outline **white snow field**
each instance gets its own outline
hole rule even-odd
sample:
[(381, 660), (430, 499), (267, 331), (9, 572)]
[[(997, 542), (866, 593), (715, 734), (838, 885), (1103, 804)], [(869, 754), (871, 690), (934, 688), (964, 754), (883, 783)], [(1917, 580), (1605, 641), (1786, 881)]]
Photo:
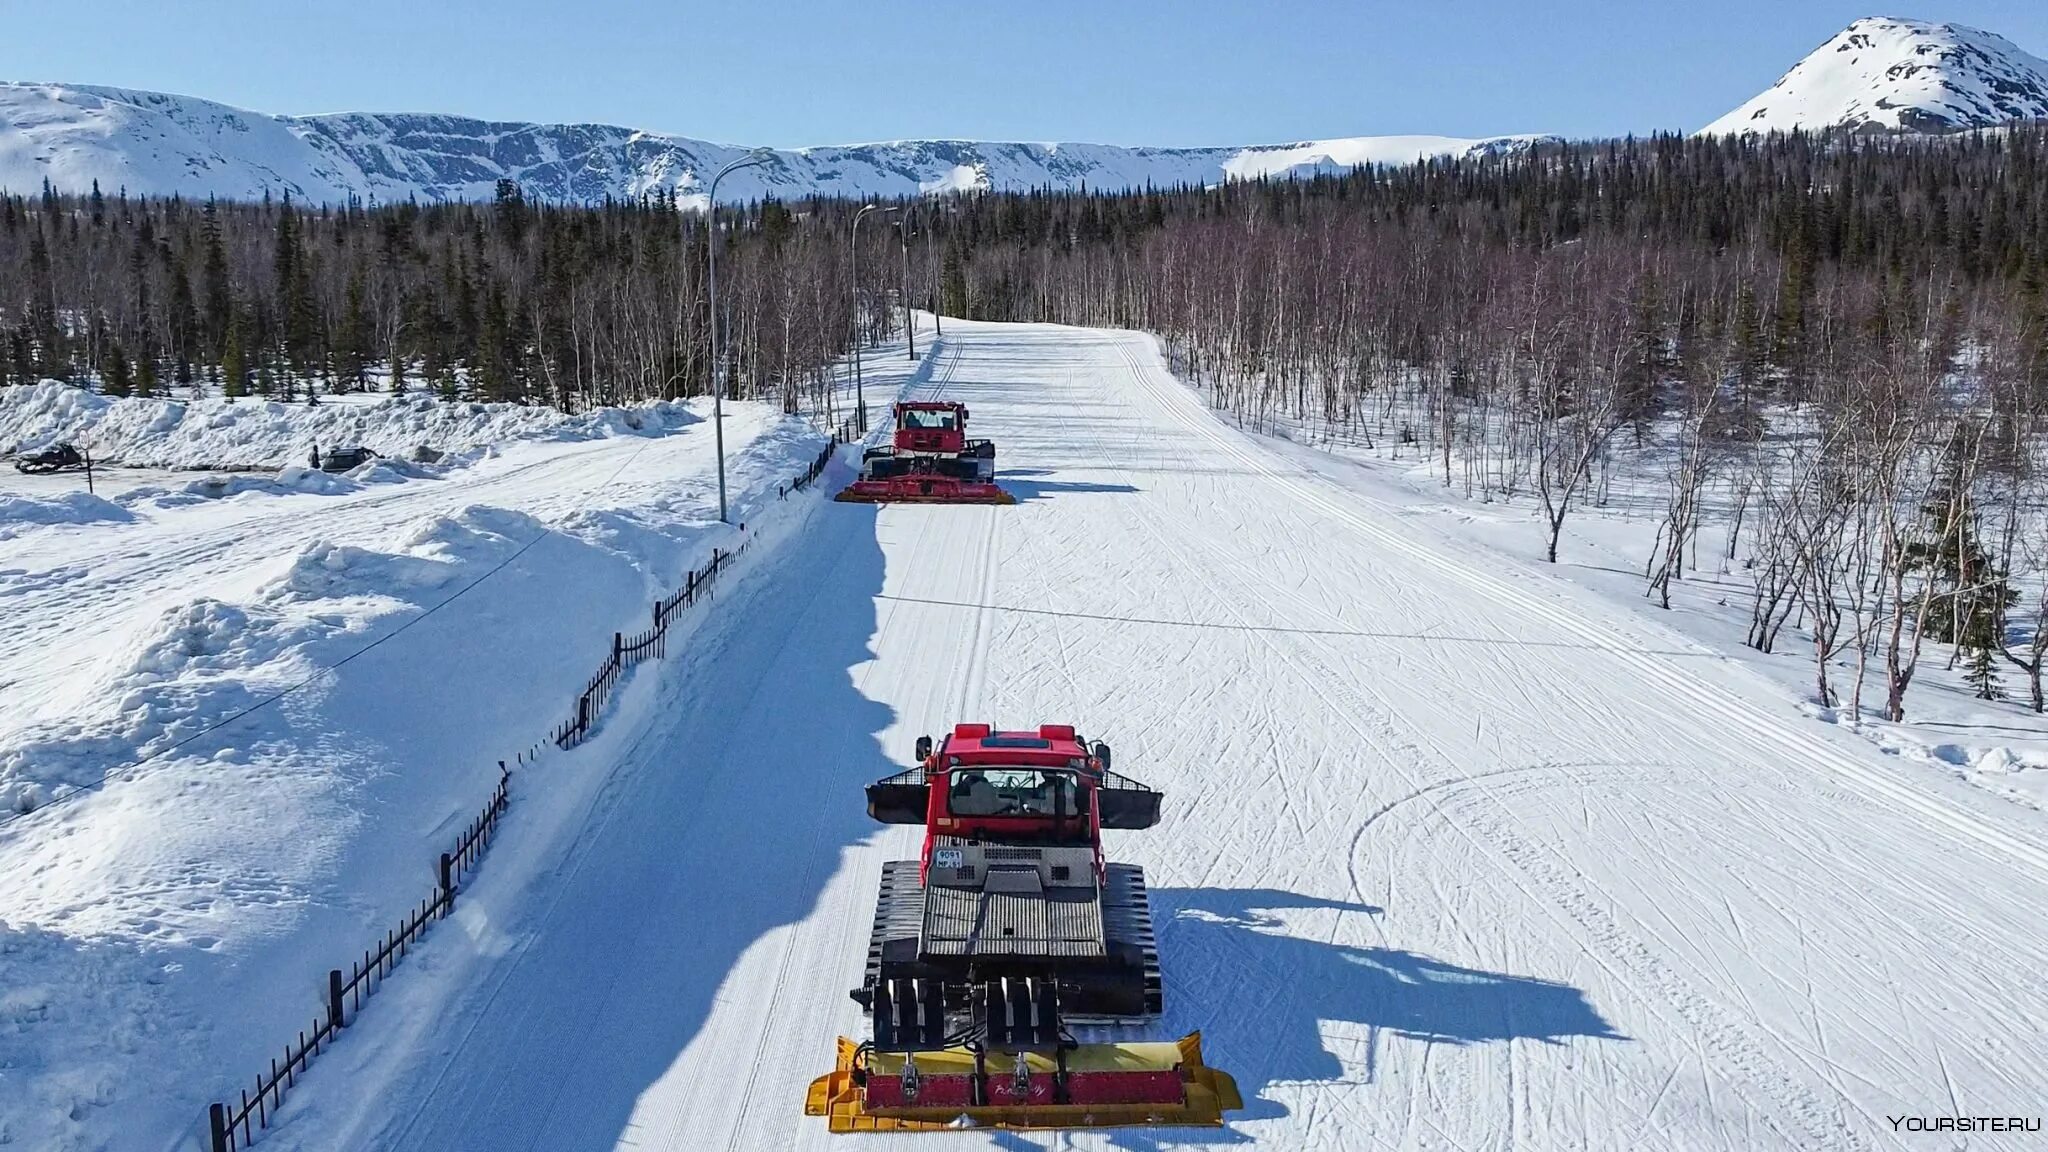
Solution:
[[(968, 402), (1020, 503), (1008, 508), (805, 505), (803, 524), (703, 621), (690, 652), (636, 682), (626, 710), (559, 780), (530, 775), (450, 931), (438, 931), (306, 1080), (263, 1147), (308, 1150), (715, 1150), (948, 1147), (1158, 1149), (1241, 1143), (1279, 1149), (1906, 1149), (1938, 1146), (1887, 1117), (2038, 1115), (2048, 1092), (2048, 834), (2036, 814), (1800, 715), (1779, 686), (1589, 591), (1401, 513), (1363, 478), (1339, 483), (1216, 421), (1138, 334), (951, 322), (924, 391)], [(1112, 834), (1109, 855), (1148, 870), (1168, 1004), (1154, 1036), (1198, 1030), (1248, 1098), (1227, 1129), (834, 1137), (801, 1113), (806, 1084), (863, 1025), (847, 990), (858, 981), (881, 863), (914, 855), (921, 830), (870, 823), (861, 786), (903, 765), (915, 736), (962, 720), (1072, 722), (1115, 747), (1119, 768), (1165, 791), (1167, 819), (1152, 831)], [(1975, 1133), (1967, 1148), (2030, 1148), (2039, 1137)]]
[[(377, 461), (342, 478), (290, 467), (273, 477), (218, 473), (104, 499), (85, 496), (78, 475), (37, 478), (44, 487), (0, 498), (0, 770), (0, 1149), (159, 1149), (195, 1139), (207, 1102), (246, 1084), (312, 1016), (326, 969), (360, 955), (431, 889), (433, 862), (490, 797), (499, 758), (517, 761), (565, 717), (617, 631), (646, 628), (652, 603), (741, 531), (719, 523), (709, 403), (612, 412), (617, 427), (526, 428), (506, 413), (504, 433), (574, 436), (474, 445), (465, 466), (410, 471)], [(779, 502), (777, 487), (807, 466), (826, 438), (774, 405), (729, 403), (725, 421), (732, 506), (764, 567), (800, 502)], [(566, 789), (603, 752), (604, 733), (587, 747), (522, 769)], [(683, 649), (703, 612), (691, 611), (669, 633), (670, 651)], [(902, 382), (911, 372), (899, 342), (882, 378)]]

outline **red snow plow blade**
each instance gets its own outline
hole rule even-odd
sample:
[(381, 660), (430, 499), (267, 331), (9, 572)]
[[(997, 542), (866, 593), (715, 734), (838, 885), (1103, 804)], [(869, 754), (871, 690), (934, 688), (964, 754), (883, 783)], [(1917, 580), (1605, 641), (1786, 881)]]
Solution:
[(995, 485), (995, 446), (992, 441), (966, 439), (967, 409), (964, 404), (946, 401), (899, 402), (893, 406), (895, 428), (889, 445), (868, 448), (863, 456), (859, 479), (835, 496), (838, 502), (860, 503), (1014, 504), (1014, 497)]
[(993, 483), (932, 474), (907, 474), (882, 479), (866, 478), (857, 480), (834, 497), (839, 502), (859, 503), (1014, 504), (1016, 498)]
[(1224, 1112), (1244, 1107), (1235, 1082), (1228, 1074), (1204, 1064), (1199, 1032), (1175, 1042), (1084, 1045), (1067, 1051), (1062, 1062), (1033, 1051), (1019, 1055), (1000, 1051), (985, 1053), (978, 1066), (974, 1052), (959, 1048), (914, 1053), (916, 1072), (908, 1077), (906, 1054), (875, 1052), (842, 1037), (839, 1041), (837, 1068), (810, 1085), (805, 1114), (828, 1117), (831, 1132), (938, 1131), (977, 1128), (1028, 1129), (1076, 1129), (1139, 1126), (1220, 1127)]

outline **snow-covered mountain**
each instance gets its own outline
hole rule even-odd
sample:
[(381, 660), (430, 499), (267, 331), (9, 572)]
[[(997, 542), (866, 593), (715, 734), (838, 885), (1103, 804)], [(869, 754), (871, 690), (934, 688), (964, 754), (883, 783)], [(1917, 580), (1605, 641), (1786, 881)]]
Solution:
[[(612, 126), (497, 122), (435, 114), (266, 115), (190, 97), (105, 87), (33, 83), (0, 83), (0, 188), (34, 192), (46, 179), (63, 191), (84, 191), (96, 180), (104, 191), (250, 199), (269, 193), (314, 202), (487, 199), (500, 179), (515, 179), (530, 198), (578, 202), (677, 188), (699, 201), (710, 172), (749, 149)], [(722, 200), (826, 194), (895, 196), (943, 190), (1055, 187), (1111, 190), (1351, 168), (1362, 163), (1404, 164), (1423, 157), (1520, 147), (1545, 137), (1454, 138), (1434, 136), (1382, 136), (1250, 147), (1153, 148), (1076, 144), (911, 141), (781, 150), (772, 165), (735, 172), (719, 185)]]
[(1706, 127), (1701, 134), (1728, 134), (1842, 127), (1860, 130), (1944, 131), (1992, 126), (2015, 120), (2048, 118), (2048, 63), (1995, 34), (1959, 25), (1873, 17), (1856, 21), (1786, 72), (1772, 87)]

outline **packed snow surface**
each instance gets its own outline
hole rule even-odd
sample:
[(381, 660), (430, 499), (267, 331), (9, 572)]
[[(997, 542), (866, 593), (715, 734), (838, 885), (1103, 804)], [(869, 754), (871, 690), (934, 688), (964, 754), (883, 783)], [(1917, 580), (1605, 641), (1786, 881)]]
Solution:
[[(854, 1002), (882, 862), (916, 857), (922, 829), (875, 826), (864, 813), (861, 786), (905, 766), (914, 738), (964, 720), (1074, 723), (1167, 797), (1159, 828), (1109, 836), (1108, 855), (1147, 869), (1164, 971), (1167, 1013), (1145, 1036), (1203, 1031), (1210, 1060), (1236, 1074), (1248, 1103), (1225, 1130), (958, 1136), (976, 1148), (1164, 1149), (1238, 1143), (1281, 1149), (1920, 1149), (1928, 1142), (1886, 1118), (2037, 1114), (2048, 1086), (2048, 844), (2040, 814), (1802, 714), (1780, 685), (1613, 600), (1414, 513), (1412, 494), (1355, 471), (1326, 471), (1218, 421), (1138, 334), (952, 322), (921, 394), (968, 402), (1019, 502), (1010, 508), (818, 506), (763, 565), (611, 730), (601, 789), (587, 764), (526, 784), (453, 932), (439, 932), (306, 1081), (271, 1140), (281, 1150), (931, 1148), (932, 1135), (837, 1138), (800, 1112), (806, 1083), (832, 1063), (834, 1036), (865, 1034)], [(1977, 1133), (1969, 1148), (2031, 1148), (2033, 1137)]]
[[(733, 523), (721, 525), (709, 403), (695, 403), (555, 420), (538, 435), (480, 446), (457, 468), (380, 460), (337, 477), (294, 464), (260, 474), (147, 472), (151, 482), (101, 497), (82, 492), (83, 477), (0, 474), (0, 978), (0, 1148), (54, 1152), (194, 1147), (208, 1100), (232, 1098), (319, 1009), (312, 992), (328, 968), (360, 955), (431, 889), (432, 863), (491, 795), (501, 757), (548, 784), (555, 800), (603, 780), (609, 730), (575, 753), (534, 756), (610, 649), (614, 632), (647, 628), (651, 606), (712, 552), (745, 541), (762, 568), (805, 504), (777, 493), (826, 443), (818, 428), (769, 404), (727, 403), (724, 434)], [(884, 386), (911, 373), (900, 343), (867, 373)], [(671, 627), (670, 653), (684, 652), (708, 613), (695, 610)], [(633, 678), (604, 724), (623, 718), (648, 681)], [(235, 442), (263, 452), (299, 450), (283, 435)], [(68, 408), (120, 420), (95, 397), (71, 396)], [(263, 405), (244, 401), (241, 417), (273, 428)]]
[[(531, 198), (578, 203), (674, 190), (701, 206), (708, 175), (749, 148), (603, 125), (506, 123), (435, 114), (266, 115), (191, 97), (88, 85), (0, 82), (0, 189), (33, 193), (47, 180), (64, 191), (83, 193), (97, 180), (104, 192), (251, 199), (289, 194), (305, 202), (489, 200), (501, 179), (515, 180)], [(1408, 164), (1425, 157), (1518, 147), (1541, 137), (1382, 136), (1256, 147), (1158, 148), (1088, 144), (917, 140), (779, 150), (770, 165), (736, 171), (720, 187), (730, 201), (815, 195), (910, 196), (925, 192), (1038, 188), (1113, 190), (1193, 184), (1365, 163)]]
[(1962, 25), (1876, 17), (1856, 21), (1786, 72), (1773, 86), (1706, 127), (1701, 134), (1735, 134), (1835, 127), (1927, 131), (1993, 126), (2015, 120), (2048, 118), (2048, 63), (2002, 37)]

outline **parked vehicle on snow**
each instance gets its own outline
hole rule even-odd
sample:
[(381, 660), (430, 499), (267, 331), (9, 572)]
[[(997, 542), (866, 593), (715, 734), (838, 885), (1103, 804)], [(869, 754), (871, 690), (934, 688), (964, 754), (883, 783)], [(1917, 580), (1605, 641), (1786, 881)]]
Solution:
[(1103, 860), (1101, 829), (1148, 829), (1159, 821), (1162, 794), (1111, 770), (1108, 746), (1084, 742), (1068, 724), (1001, 732), (986, 724), (958, 724), (935, 750), (928, 736), (917, 740), (918, 766), (868, 786), (868, 813), (880, 823), (925, 825), (922, 858), (884, 864), (863, 981), (851, 994), (870, 1016), (870, 1040), (839, 1039), (836, 1068), (811, 1084), (805, 1112), (827, 1117), (831, 1131), (952, 1130), (959, 1126), (1048, 1129), (1149, 1125), (1219, 1126), (1224, 1112), (1244, 1107), (1233, 1078), (1204, 1062), (1199, 1033), (1165, 1042), (1077, 1043), (1069, 1026), (1141, 1024), (1163, 1011), (1163, 988), (1143, 871)]
[(859, 478), (836, 496), (836, 501), (854, 503), (931, 503), (1012, 504), (1015, 498), (995, 484), (995, 446), (993, 441), (966, 439), (968, 409), (958, 402), (898, 402), (894, 407), (896, 426), (891, 445), (867, 450)]
[(378, 453), (361, 446), (336, 447), (323, 456), (316, 444), (311, 455), (311, 465), (316, 469), (330, 473), (343, 473), (379, 457)]
[(82, 469), (88, 466), (87, 458), (74, 444), (61, 442), (32, 453), (18, 457), (15, 463), (17, 470), (26, 474), (40, 474)]

